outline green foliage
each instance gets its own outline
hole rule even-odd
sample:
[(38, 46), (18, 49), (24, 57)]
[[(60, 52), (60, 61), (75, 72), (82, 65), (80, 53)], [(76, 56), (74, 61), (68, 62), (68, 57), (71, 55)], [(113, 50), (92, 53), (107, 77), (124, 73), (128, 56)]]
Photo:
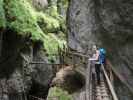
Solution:
[(56, 5), (52, 5), (51, 8), (50, 6), (48, 10), (46, 10), (46, 14), (47, 13), (51, 16), (56, 18), (60, 15), (58, 13), (57, 6)]
[(34, 11), (34, 10), (29, 3), (30, 2), (28, 2), (25, 0), (7, 0), (6, 7), (8, 19), (7, 18), (8, 22), (8, 27), (14, 29), (19, 34), (23, 35), (32, 34), (33, 41), (34, 39), (37, 40), (42, 39), (42, 35), (43, 33), (40, 28), (36, 22), (36, 17)]
[[(58, 50), (58, 47), (63, 48), (63, 45), (66, 45), (66, 41), (64, 40), (62, 40), (55, 35), (51, 33), (50, 33), (46, 35), (45, 36), (44, 43), (44, 47), (47, 51), (48, 54), (57, 54)], [(55, 56), (49, 56), (50, 61), (51, 59), (56, 60)]]
[(60, 24), (59, 20), (56, 19), (47, 14), (45, 14), (41, 12), (40, 12), (36, 14), (37, 16), (37, 21), (39, 25), (43, 31), (43, 32), (48, 33), (56, 32), (60, 30)]
[[(19, 34), (23, 36), (27, 36), (30, 34), (33, 41), (42, 40), (44, 44), (44, 48), (48, 54), (55, 53), (57, 53), (58, 46), (60, 46), (60, 47), (65, 43), (63, 39), (58, 38), (58, 36), (57, 34), (65, 34), (62, 32), (60, 32), (64, 22), (64, 19), (60, 17), (60, 16), (57, 11), (57, 6), (53, 5), (50, 6), (45, 13), (43, 12), (39, 12), (35, 10), (29, 1), (30, 0), (5, 0), (5, 8), (6, 14), (7, 26), (15, 31)], [(0, 2), (0, 11), (3, 12), (3, 13), (0, 14), (2, 17), (0, 17), (0, 18), (4, 18), (4, 12), (2, 3), (3, 4), (2, 0)], [(0, 20), (0, 21), (4, 21), (2, 20)], [(52, 58), (51, 56), (50, 59)], [(61, 36), (63, 35), (59, 35)]]
[[(59, 100), (73, 100), (71, 95), (69, 94), (65, 91), (57, 87), (52, 88), (50, 89), (48, 97), (59, 97)], [(50, 100), (49, 98), (48, 100)]]
[(0, 28), (4, 28), (6, 25), (5, 14), (3, 6), (4, 6), (3, 0), (0, 0)]
[[(57, 53), (59, 47), (63, 48), (63, 45), (66, 44), (65, 37), (66, 28), (65, 23), (65, 18), (64, 18), (58, 13), (58, 9), (57, 2), (54, 1), (56, 0), (51, 0), (52, 3), (52, 1), (55, 2), (50, 5), (45, 11), (46, 12), (39, 12), (35, 10), (31, 4), (31, 1), (29, 0), (4, 0), (0, 0), (0, 28), (6, 26), (12, 29), (18, 34), (24, 36), (29, 36), (29, 34), (31, 35), (31, 39), (34, 41), (40, 40), (43, 42), (44, 46), (44, 48), (48, 54), (53, 54)], [(58, 95), (60, 96), (60, 100), (72, 100), (70, 95), (62, 90), (58, 88), (54, 88), (51, 93), (53, 93), (49, 95)], [(55, 57), (49, 56), (49, 59), (55, 59)], [(6, 18), (5, 16), (6, 14)]]

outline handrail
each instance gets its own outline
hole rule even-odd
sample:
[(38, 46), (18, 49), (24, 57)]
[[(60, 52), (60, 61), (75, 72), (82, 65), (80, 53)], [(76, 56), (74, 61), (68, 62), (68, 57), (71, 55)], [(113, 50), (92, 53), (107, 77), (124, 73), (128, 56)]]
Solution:
[(127, 82), (125, 82), (124, 78), (119, 74), (118, 73), (113, 67), (110, 61), (108, 59), (107, 61), (107, 65), (109, 65), (109, 66), (113, 72), (114, 75), (115, 73), (115, 77), (116, 75), (118, 79), (130, 90), (133, 95), (133, 88), (128, 85)]
[(113, 85), (112, 85), (110, 80), (107, 74), (107, 72), (106, 72), (104, 67), (103, 64), (101, 66), (106, 80), (109, 87), (111, 93), (113, 97), (113, 100), (118, 100), (118, 98), (115, 92)]
[[(130, 86), (125, 80), (122, 76), (122, 75), (119, 74), (115, 68), (114, 70), (114, 68), (109, 61), (108, 64), (111, 69), (109, 69), (113, 72), (114, 76), (115, 74), (119, 80), (131, 91), (132, 94), (133, 92), (133, 88), (131, 87)], [(107, 82), (109, 86), (109, 88), (114, 99), (114, 100), (118, 100), (118, 98), (113, 87), (113, 85), (112, 85), (110, 80), (108, 76), (106, 71), (105, 70), (104, 66), (102, 65), (104, 72), (105, 77)], [(72, 55), (79, 56), (86, 58), (88, 58), (90, 57), (82, 53), (78, 52), (74, 53), (76, 52), (67, 52), (67, 55), (68, 54)], [(61, 51), (64, 53), (66, 53), (65, 51)], [(87, 100), (89, 100), (88, 98)], [(112, 89), (111, 90), (111, 88), (112, 88)], [(88, 92), (89, 92), (89, 91), (88, 90)]]
[(90, 92), (92, 91), (90, 91), (91, 77), (91, 65), (89, 60), (88, 60), (86, 74), (86, 100), (91, 100), (91, 97)]
[(30, 97), (37, 100), (44, 100), (46, 99), (38, 97), (31, 95), (28, 96)]
[[(70, 52), (66, 52), (69, 54), (75, 55), (87, 58), (91, 57), (83, 54)], [(64, 51), (61, 52), (66, 53)]]

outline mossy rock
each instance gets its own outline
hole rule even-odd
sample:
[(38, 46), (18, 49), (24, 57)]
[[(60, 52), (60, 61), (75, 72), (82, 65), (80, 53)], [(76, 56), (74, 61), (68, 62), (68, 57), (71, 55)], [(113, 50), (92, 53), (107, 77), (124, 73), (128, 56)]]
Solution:
[[(54, 54), (58, 52), (58, 46), (60, 46), (60, 47), (64, 44), (64, 40), (57, 37), (55, 33), (59, 33), (61, 31), (61, 27), (64, 22), (64, 19), (60, 17), (57, 11), (57, 7), (52, 5), (50, 8), (47, 9), (50, 11), (49, 13), (45, 12), (39, 12), (35, 10), (29, 1), (30, 0), (5, 0), (4, 3), (4, 10), (3, 7), (3, 0), (1, 0), (0, 3), (1, 3), (0, 8), (1, 13), (2, 11), (0, 18), (0, 24), (1, 26), (5, 26), (5, 22), (7, 27), (15, 31), (16, 33), (17, 34), (22, 36), (25, 37), (31, 36), (30, 38), (34, 41), (42, 41), (44, 45), (44, 50), (49, 54), (54, 53)], [(6, 13), (6, 19), (4, 16)], [(61, 33), (63, 33), (62, 31)], [(51, 56), (50, 58), (52, 58)], [(51, 15), (52, 14), (54, 15)]]
[(19, 33), (17, 34), (26, 35), (30, 33), (32, 36), (33, 41), (34, 39), (37, 40), (42, 39), (42, 35), (43, 33), (40, 28), (36, 22), (36, 17), (34, 11), (34, 10), (31, 6), (29, 2), (26, 1), (28, 0), (6, 0), (6, 2), (5, 2), (7, 7), (6, 8), (6, 14), (8, 15), (6, 15), (8, 19), (7, 18), (8, 24), (7, 22), (8, 27), (13, 29), (17, 32)]
[(60, 29), (60, 21), (46, 14), (42, 13), (37, 13), (37, 21), (39, 25), (43, 31), (43, 32), (48, 33), (57, 33)]
[[(57, 54), (58, 52), (58, 47), (63, 48), (63, 45), (66, 45), (66, 41), (65, 40), (61, 40), (55, 35), (51, 33), (50, 33), (46, 35), (45, 36), (44, 43), (44, 47), (46, 50), (48, 54)], [(54, 58), (56, 57), (52, 56), (48, 59), (56, 59)]]

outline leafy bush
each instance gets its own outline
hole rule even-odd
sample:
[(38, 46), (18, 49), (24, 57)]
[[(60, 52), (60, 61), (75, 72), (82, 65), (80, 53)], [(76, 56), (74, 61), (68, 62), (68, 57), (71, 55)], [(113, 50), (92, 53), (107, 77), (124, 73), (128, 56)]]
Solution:
[(33, 41), (34, 39), (37, 40), (42, 39), (42, 35), (43, 33), (40, 28), (36, 22), (36, 18), (34, 10), (29, 3), (29, 2), (26, 1), (28, 0), (5, 0), (7, 1), (6, 4), (7, 7), (6, 8), (7, 15), (6, 15), (8, 19), (7, 18), (8, 24), (7, 22), (8, 27), (13, 29), (19, 34), (24, 35), (31, 34), (32, 36)]
[[(60, 88), (56, 87), (52, 88), (51, 87), (48, 97), (59, 97), (59, 100), (73, 100), (71, 95), (69, 94), (65, 91)], [(50, 100), (49, 98), (48, 100)]]

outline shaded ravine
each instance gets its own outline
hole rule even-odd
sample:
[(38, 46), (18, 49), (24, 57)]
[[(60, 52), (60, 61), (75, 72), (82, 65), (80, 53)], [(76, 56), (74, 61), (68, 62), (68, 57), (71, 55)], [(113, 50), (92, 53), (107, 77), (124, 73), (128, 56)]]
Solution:
[[(47, 97), (49, 88), (54, 75), (53, 69), (51, 65), (42, 64), (34, 65), (28, 64), (32, 61), (42, 61), (47, 63), (51, 63), (51, 59), (55, 61), (54, 57), (51, 57), (50, 53), (57, 53), (58, 45), (62, 45), (65, 40), (63, 40), (65, 36), (65, 23), (63, 17), (59, 17), (60, 15), (57, 11), (57, 6), (55, 2), (51, 6), (47, 0), (32, 0), (35, 4), (33, 7), (32, 2), (31, 0), (0, 0), (0, 12), (1, 10), (0, 19), (0, 98), (3, 98), (4, 100), (8, 100), (12, 97), (9, 96), (13, 94), (18, 94), (18, 95), (21, 99), (21, 97), (18, 93), (24, 93), (24, 92), (29, 95), (32, 95), (40, 97), (45, 98)], [(44, 14), (44, 8), (47, 8), (48, 12)], [(57, 34), (61, 36), (59, 38)], [(51, 2), (54, 2), (54, 1), (51, 0)], [(49, 12), (49, 8), (51, 8), (50, 10)]]
[[(133, 36), (132, 32), (133, 32), (132, 28), (133, 22), (132, 13), (131, 9), (133, 9), (132, 4), (130, 1), (117, 0), (118, 1), (111, 0), (107, 1), (103, 0), (102, 1), (90, 0), (71, 0), (70, 5), (68, 11), (67, 21), (68, 25), (68, 42), (69, 47), (76, 50), (81, 52), (85, 52), (87, 47), (89, 50), (94, 43), (100, 47), (102, 47), (106, 48), (108, 57), (112, 63), (116, 71), (123, 77), (124, 81), (129, 86), (132, 88), (133, 80), (132, 62), (133, 48), (132, 44), (133, 42), (132, 40)], [(120, 99), (121, 100), (132, 100), (132, 95), (133, 97), (132, 91), (131, 91), (123, 84), (118, 80), (116, 78), (115, 83), (115, 88), (117, 92)], [(124, 93), (120, 92), (122, 91), (126, 91)]]

